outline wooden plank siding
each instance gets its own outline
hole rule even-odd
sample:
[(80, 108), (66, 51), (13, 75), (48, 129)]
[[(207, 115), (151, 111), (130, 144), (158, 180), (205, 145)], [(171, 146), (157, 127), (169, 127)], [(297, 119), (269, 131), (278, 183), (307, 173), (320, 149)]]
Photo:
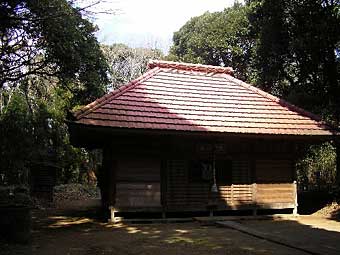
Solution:
[(286, 159), (262, 159), (260, 160), (256, 160), (256, 182), (261, 183), (282, 183), (293, 182), (292, 169), (292, 160)]
[(132, 208), (139, 207), (161, 207), (160, 170), (160, 160), (143, 158), (137, 159), (132, 158), (130, 159), (120, 159), (117, 161), (116, 184), (116, 207), (123, 207)]
[[(294, 204), (294, 193), (295, 187), (291, 179), (291, 169), (282, 167), (291, 167), (290, 160), (282, 160), (258, 161), (256, 167), (261, 174), (260, 178), (267, 182), (271, 180), (276, 184), (268, 183), (251, 183), (251, 163), (247, 160), (234, 160), (232, 172), (232, 185), (218, 185), (218, 193), (211, 192), (211, 183), (191, 183), (188, 177), (188, 167), (187, 160), (168, 160), (167, 167), (167, 192), (166, 196), (167, 204), (167, 209), (171, 211), (196, 208), (198, 210), (207, 210), (209, 206), (213, 206), (217, 210), (246, 207), (280, 208), (282, 207), (293, 208)], [(270, 170), (271, 166), (274, 173), (285, 171), (279, 176), (279, 180), (284, 180), (284, 183), (276, 183), (275, 177)]]
[(232, 160), (232, 170), (233, 168), (232, 175), (232, 183), (235, 184), (247, 184), (251, 183), (251, 164), (250, 160)]
[(215, 156), (216, 160), (232, 163), (222, 165), (227, 167), (226, 171), (231, 171), (224, 175), (229, 179), (224, 182), (218, 181), (218, 193), (211, 192), (212, 179), (198, 181), (192, 179), (192, 172), (190, 172), (190, 162), (198, 160), (212, 161), (212, 153), (209, 149), (210, 140), (199, 141), (188, 139), (183, 139), (179, 142), (172, 138), (147, 139), (137, 138), (139, 139), (118, 140), (111, 151), (111, 160), (115, 163), (114, 186), (111, 195), (115, 197), (111, 200), (116, 211), (196, 211), (217, 210), (264, 208), (294, 208), (296, 184), (293, 184), (294, 172), (294, 163), (291, 150), (292, 144), (286, 142), (233, 140), (215, 142), (223, 145), (221, 151), (217, 152)]
[(293, 183), (281, 183), (277, 184), (257, 184), (256, 187), (256, 203), (260, 205), (263, 205), (277, 203), (283, 203), (294, 204), (294, 188), (295, 188)]

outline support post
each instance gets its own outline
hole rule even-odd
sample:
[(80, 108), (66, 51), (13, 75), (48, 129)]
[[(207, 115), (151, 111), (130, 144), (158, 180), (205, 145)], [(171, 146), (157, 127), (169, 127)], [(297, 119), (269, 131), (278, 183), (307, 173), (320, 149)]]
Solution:
[(254, 183), (252, 185), (252, 199), (254, 208), (253, 209), (253, 216), (257, 216), (257, 185), (258, 184)]
[(115, 208), (112, 206), (109, 207), (110, 213), (110, 221), (111, 223), (115, 223), (116, 222), (115, 213)]
[(294, 198), (294, 205), (293, 214), (294, 216), (298, 215), (298, 210), (297, 212), (298, 207), (298, 203), (297, 192), (297, 183), (295, 180), (293, 183), (294, 194), (293, 192)]
[(103, 208), (107, 214), (107, 210), (109, 209), (109, 213), (111, 214), (111, 221), (112, 219), (112, 209), (115, 204), (116, 183), (115, 180), (116, 162), (113, 158), (114, 153), (113, 152), (113, 147), (111, 144), (107, 144), (103, 149), (103, 157), (102, 168), (100, 172), (100, 184), (102, 204)]
[(234, 202), (234, 186), (235, 185), (231, 184), (231, 203), (233, 206)]
[[(160, 175), (161, 182), (160, 186), (161, 194), (162, 215), (162, 218), (165, 219), (166, 217), (167, 201), (166, 197), (167, 193), (167, 160), (163, 158), (162, 158), (161, 162)], [(164, 144), (163, 147), (166, 147)]]

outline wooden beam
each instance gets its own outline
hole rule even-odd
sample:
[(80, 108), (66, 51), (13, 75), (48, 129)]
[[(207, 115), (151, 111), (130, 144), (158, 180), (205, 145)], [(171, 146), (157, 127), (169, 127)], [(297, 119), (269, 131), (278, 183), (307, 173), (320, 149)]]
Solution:
[(235, 138), (257, 139), (261, 138), (267, 140), (304, 141), (314, 143), (328, 141), (332, 140), (332, 136), (328, 135), (317, 135), (313, 136), (305, 135), (290, 135), (268, 134), (245, 134), (235, 133), (213, 132), (203, 132), (199, 131), (195, 132), (191, 131), (163, 130), (140, 129), (124, 128), (102, 127), (103, 126), (86, 125), (73, 122), (67, 122), (71, 135), (71, 142), (73, 145), (89, 147), (100, 147), (107, 142), (108, 139), (114, 140), (116, 137), (139, 136), (147, 137), (145, 136), (174, 137), (183, 139), (188, 138), (193, 138), (194, 140), (206, 138), (211, 139), (231, 139)]

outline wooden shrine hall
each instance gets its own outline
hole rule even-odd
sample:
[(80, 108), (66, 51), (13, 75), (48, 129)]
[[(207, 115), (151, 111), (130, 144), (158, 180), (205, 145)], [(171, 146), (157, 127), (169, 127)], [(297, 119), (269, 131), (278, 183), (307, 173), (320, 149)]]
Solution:
[(167, 212), (242, 210), (275, 209), (291, 209), (293, 213), (297, 213), (297, 189), (295, 169), (295, 162), (302, 146), (334, 139), (340, 134), (322, 121), (319, 117), (233, 77), (233, 70), (230, 68), (163, 61), (149, 61), (149, 70), (139, 78), (100, 98), (78, 111), (69, 125), (72, 143), (78, 146), (103, 149), (102, 180), (102, 198), (104, 206), (111, 211), (111, 217), (113, 221), (116, 212), (162, 212), (165, 216)]

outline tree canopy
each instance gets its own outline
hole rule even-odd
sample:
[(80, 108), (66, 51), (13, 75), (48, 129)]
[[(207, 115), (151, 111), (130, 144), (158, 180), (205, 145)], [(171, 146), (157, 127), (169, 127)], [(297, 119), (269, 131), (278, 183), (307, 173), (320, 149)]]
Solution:
[(244, 6), (240, 4), (236, 3), (233, 7), (227, 8), (224, 11), (212, 13), (207, 12), (200, 16), (190, 19), (179, 31), (174, 33), (173, 40), (173, 45), (170, 50), (170, 54), (169, 59), (174, 60), (178, 60), (193, 63), (198, 63), (223, 66), (229, 66), (233, 67), (238, 77), (244, 79), (249, 79), (252, 74), (251, 70), (253, 55), (254, 38), (250, 33), (250, 26), (247, 15), (250, 9), (249, 6)]
[(74, 6), (72, 1), (62, 0), (39, 0), (23, 1), (16, 0), (12, 1), (1, 1), (0, 6), (0, 121), (0, 183), (27, 183), (29, 170), (37, 162), (51, 164), (57, 164), (60, 169), (60, 175), (71, 177), (73, 172), (79, 172), (81, 164), (87, 156), (86, 151), (75, 148), (70, 144), (67, 127), (65, 123), (67, 112), (75, 106), (89, 103), (106, 92), (109, 80), (108, 75), (108, 65), (95, 35), (96, 27), (82, 15), (83, 9)]
[(255, 63), (258, 74), (257, 84), (266, 90), (277, 94), (300, 106), (322, 115), (329, 120), (339, 123), (340, 117), (340, 78), (339, 74), (340, 66), (339, 50), (340, 36), (340, 1), (314, 0), (290, 0), (280, 1), (266, 0), (264, 1), (250, 1), (255, 7), (249, 15), (249, 19), (252, 25), (252, 29), (257, 38)]
[(0, 88), (4, 87), (11, 88), (17, 86), (19, 82), (31, 75), (42, 77), (57, 77), (60, 85), (71, 90), (77, 100), (88, 102), (103, 94), (107, 83), (107, 65), (94, 34), (96, 29), (89, 20), (82, 17), (80, 9), (71, 5), (71, 1), (61, 0), (12, 0), (0, 2), (0, 39)]
[(282, 1), (268, 0), (249, 0), (243, 5), (237, 3), (221, 12), (207, 13), (189, 20), (173, 37), (173, 45), (170, 51), (170, 59), (190, 62), (233, 67), (235, 71), (235, 76), (253, 83), (267, 91), (287, 99), (293, 103), (321, 115), (327, 119), (339, 123), (340, 117), (340, 80), (339, 75), (340, 53), (340, 1), (318, 0), (286, 0)]
[(138, 48), (131, 48), (123, 44), (114, 44), (112, 45), (102, 45), (103, 53), (106, 59), (109, 66), (110, 89), (114, 89), (135, 79), (142, 75), (147, 69), (147, 64), (150, 59), (160, 59), (164, 57), (162, 52), (158, 49)]

